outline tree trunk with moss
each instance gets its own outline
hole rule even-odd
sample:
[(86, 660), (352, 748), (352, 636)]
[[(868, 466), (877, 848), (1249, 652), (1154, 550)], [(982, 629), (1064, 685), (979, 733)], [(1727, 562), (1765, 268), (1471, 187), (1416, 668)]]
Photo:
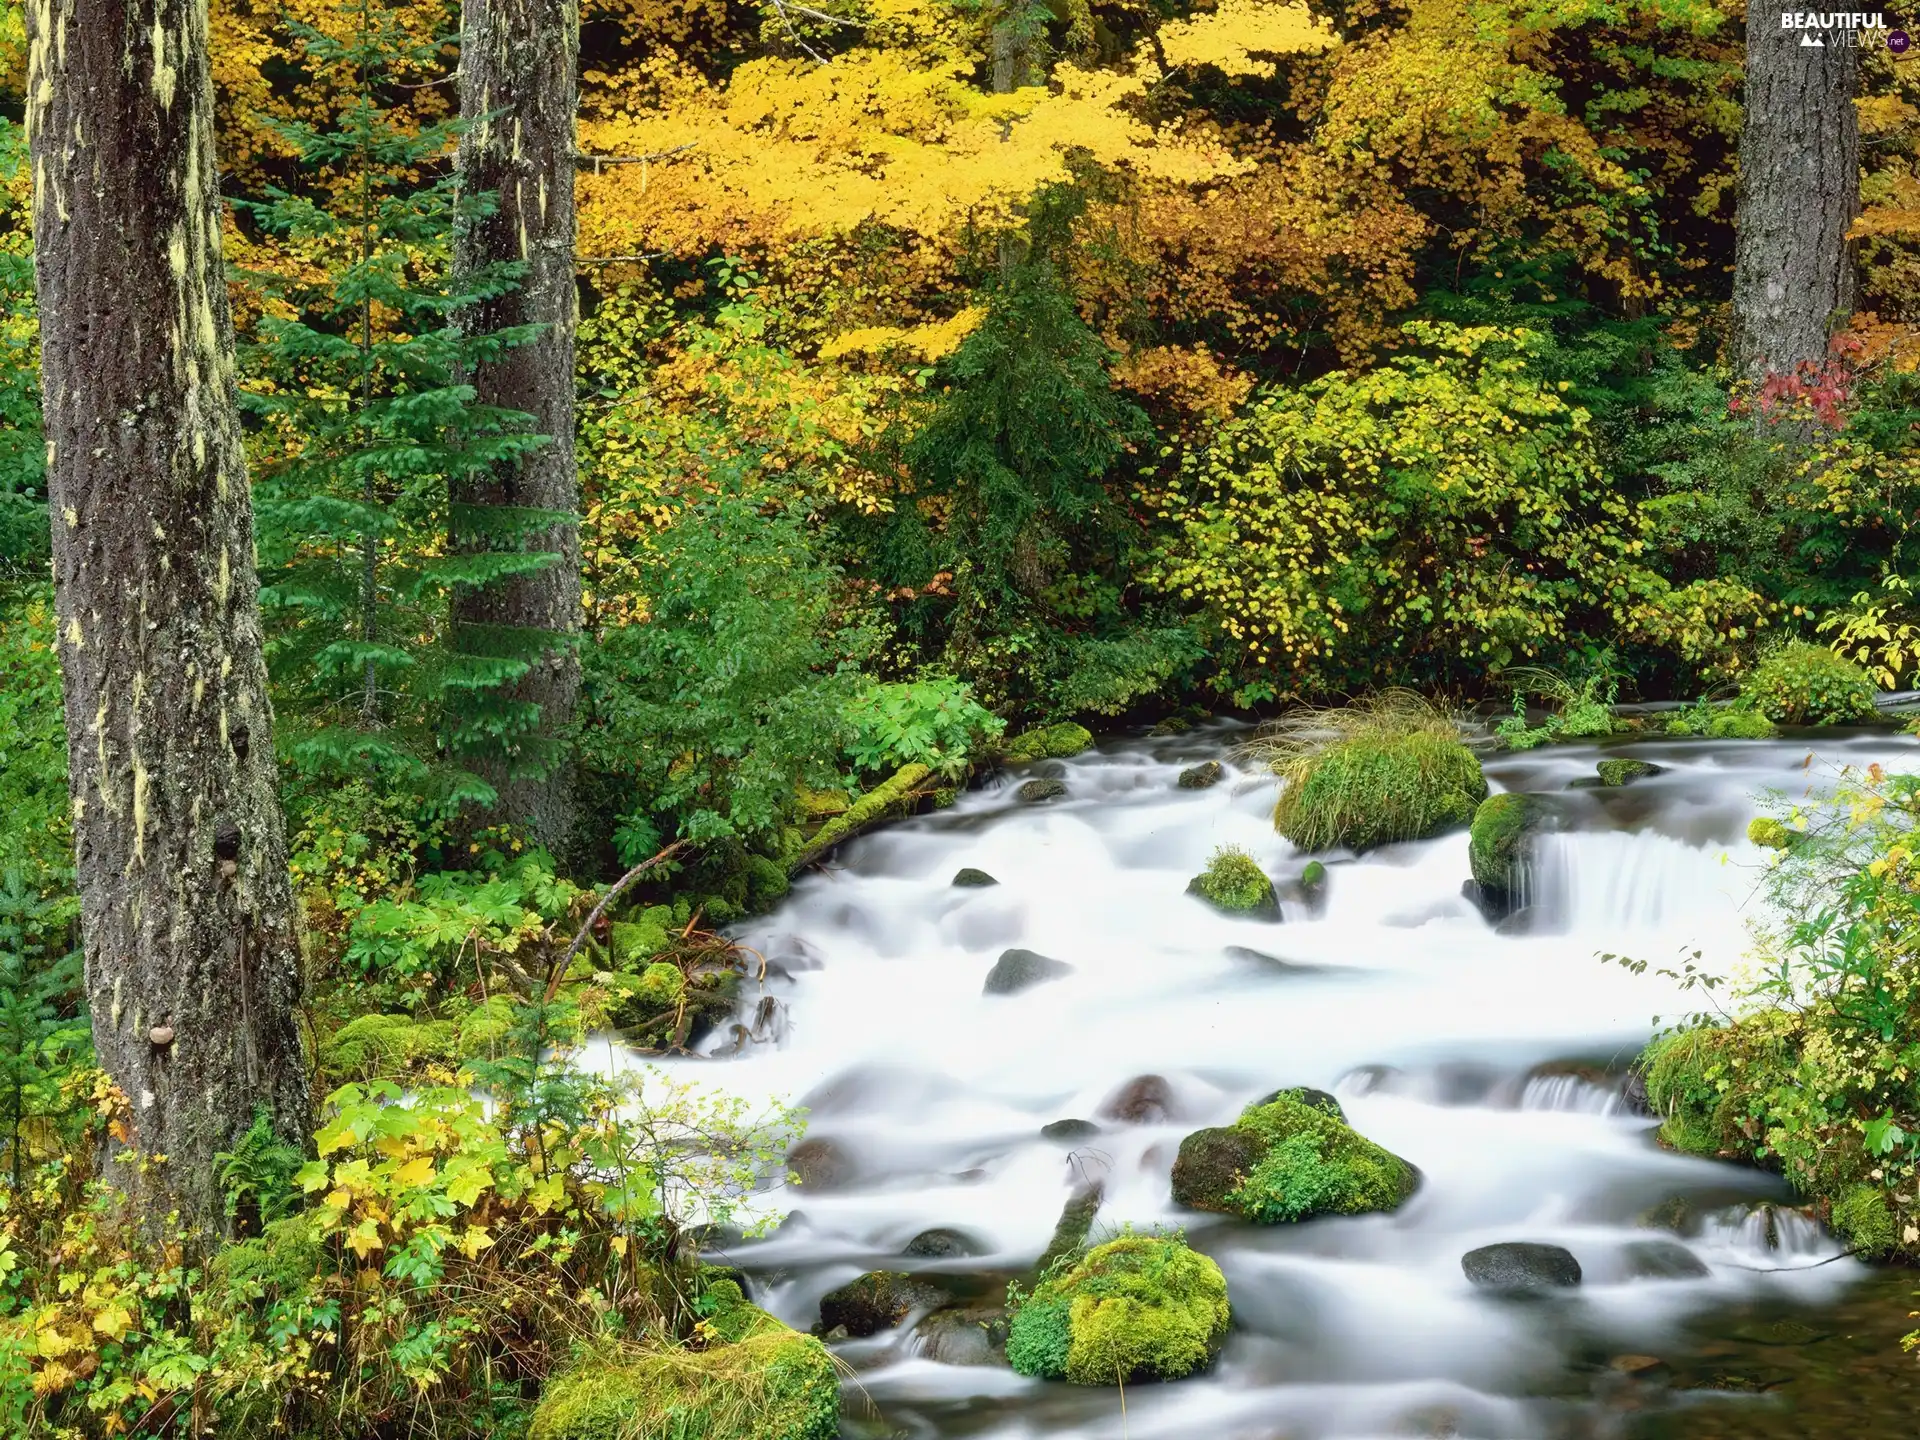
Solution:
[(235, 396), (234, 342), (224, 275), (205, 6), (153, 0), (32, 0), (28, 6), (30, 138), (49, 494), (77, 872), (95, 1050), (130, 1105), (120, 1145), (165, 1163), (115, 1166), (109, 1174), (155, 1222), (176, 1209), (188, 1224), (218, 1229), (224, 1222), (217, 1161), (264, 1111), (280, 1138), (303, 1144), (311, 1120), (308, 1078), (296, 1023), (300, 976), (264, 662), (248, 481)]
[(550, 443), (536, 452), (455, 484), (456, 544), (471, 550), (508, 543), (558, 556), (550, 567), (462, 591), (454, 606), (455, 644), (485, 655), (532, 631), (547, 633), (531, 669), (506, 692), (510, 701), (539, 707), (538, 728), (516, 754), (481, 759), (476, 768), (500, 791), (499, 818), (528, 825), (543, 844), (562, 845), (572, 827), (575, 803), (571, 767), (562, 750), (579, 695), (580, 669), (574, 645), (581, 627), (580, 543), (577, 522), (516, 530), (513, 516), (522, 511), (576, 512), (580, 503), (575, 459), (574, 372), (576, 319), (574, 170), (579, 10), (577, 0), (467, 0), (462, 13), (461, 99), (466, 125), (458, 156), (464, 193), (495, 197), (490, 214), (463, 222), (456, 240), (456, 284), (471, 294), (473, 278), (504, 262), (525, 266), (519, 285), (470, 307), (461, 322), (474, 336), (537, 325), (537, 337), (478, 364), (471, 378), (480, 404), (528, 412)]
[[(1830, 331), (1851, 308), (1855, 284), (1847, 233), (1858, 211), (1860, 151), (1854, 99), (1859, 56), (1845, 31), (1818, 32), (1781, 28), (1781, 8), (1750, 0), (1747, 16), (1745, 118), (1739, 153), (1740, 173), (1733, 300), (1736, 368), (1744, 378), (1760, 382), (1769, 374), (1789, 375), (1826, 359)], [(1808, 35), (1824, 38), (1821, 47), (1801, 44)]]

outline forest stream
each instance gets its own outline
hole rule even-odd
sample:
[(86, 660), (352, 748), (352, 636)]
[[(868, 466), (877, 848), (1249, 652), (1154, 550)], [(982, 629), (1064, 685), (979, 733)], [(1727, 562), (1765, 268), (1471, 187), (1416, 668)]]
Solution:
[[(1219, 727), (1168, 738), (1125, 738), (1000, 779), (948, 808), (858, 840), (737, 937), (768, 960), (767, 990), (785, 1003), (783, 1034), (700, 1075), (747, 1095), (780, 1095), (807, 1106), (815, 1183), (781, 1195), (787, 1218), (769, 1237), (724, 1248), (767, 1308), (802, 1330), (816, 1322), (822, 1295), (867, 1270), (906, 1270), (988, 1303), (1041, 1253), (1068, 1198), (1096, 1181), (1104, 1194), (1094, 1230), (1177, 1226), (1221, 1264), (1230, 1286), (1234, 1327), (1220, 1361), (1200, 1378), (1120, 1392), (1030, 1381), (992, 1364), (937, 1363), (918, 1315), (869, 1339), (843, 1340), (849, 1436), (1301, 1440), (1404, 1436), (1706, 1439), (1843, 1434), (1862, 1440), (1910, 1435), (1915, 1395), (1898, 1347), (1913, 1284), (1847, 1258), (1767, 1174), (1664, 1152), (1625, 1092), (1626, 1068), (1651, 1032), (1712, 1001), (1655, 973), (1691, 959), (1722, 975), (1740, 966), (1764, 857), (1743, 833), (1761, 795), (1805, 790), (1832, 766), (1911, 757), (1915, 742), (1883, 732), (1766, 742), (1646, 742), (1604, 751), (1657, 762), (1664, 772), (1619, 789), (1572, 788), (1603, 752), (1588, 745), (1488, 758), (1491, 787), (1565, 794), (1566, 828), (1542, 841), (1527, 910), (1494, 927), (1465, 895), (1467, 833), (1329, 858), (1324, 897), (1311, 902), (1296, 884), (1304, 859), (1271, 829), (1272, 778), (1232, 763), (1236, 731)], [(1330, 1089), (1359, 1131), (1419, 1166), (1420, 1190), (1398, 1213), (1263, 1228), (1174, 1206), (1168, 1173), (1181, 1138), (1282, 1085)], [(1578, 1257), (1583, 1283), (1549, 1298), (1503, 1299), (1476, 1292), (1461, 1271), (1463, 1252), (1516, 1239), (1562, 1245)], [(1244, 846), (1281, 886), (1282, 923), (1226, 918), (1185, 893), (1186, 882), (1221, 844)], [(1010, 946), (1066, 961), (1072, 973), (1014, 995), (983, 995), (983, 978)], [(1209, 758), (1228, 763), (1223, 783), (1181, 790), (1179, 771)], [(1064, 780), (1064, 797), (1021, 804), (1015, 787), (1034, 774)], [(1041, 1127), (1070, 1118), (1098, 1126), (1050, 1139)], [(954, 887), (962, 866), (987, 871), (993, 886)], [(1643, 975), (1601, 958), (1610, 953), (1652, 962)]]

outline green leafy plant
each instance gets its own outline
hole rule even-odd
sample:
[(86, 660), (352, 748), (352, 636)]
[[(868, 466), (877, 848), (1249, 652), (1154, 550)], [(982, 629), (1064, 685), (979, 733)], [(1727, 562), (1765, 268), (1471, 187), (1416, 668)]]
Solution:
[(871, 772), (890, 771), (908, 763), (924, 764), (931, 771), (951, 777), (962, 775), (973, 760), (1004, 731), (1004, 722), (977, 703), (969, 686), (953, 678), (936, 676), (909, 682), (870, 685), (854, 697), (847, 710), (852, 733), (846, 751), (860, 769)]
[[(1616, 728), (1612, 707), (1618, 698), (1619, 676), (1604, 662), (1576, 682), (1553, 670), (1540, 667), (1519, 667), (1502, 673), (1501, 678), (1512, 690), (1514, 712), (1495, 727), (1495, 734), (1507, 749), (1524, 750), (1555, 741), (1598, 738), (1611, 734)], [(1526, 705), (1530, 699), (1543, 699), (1557, 707), (1540, 726), (1530, 725)]]
[(78, 905), (70, 895), (43, 896), (16, 866), (0, 871), (0, 1136), (4, 1137), (6, 1165), (16, 1191), (22, 1186), (32, 1154), (58, 1154), (61, 1126), (72, 1105), (65, 1081), (91, 1060), (90, 1029), (82, 998), (81, 953), (77, 943)]

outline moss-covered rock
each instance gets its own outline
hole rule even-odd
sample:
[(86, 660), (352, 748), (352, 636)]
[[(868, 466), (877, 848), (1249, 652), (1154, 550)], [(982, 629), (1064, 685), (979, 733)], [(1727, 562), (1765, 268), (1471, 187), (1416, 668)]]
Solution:
[(743, 862), (747, 883), (746, 904), (751, 911), (758, 912), (770, 909), (789, 893), (790, 883), (786, 868), (768, 857), (750, 853)]
[(997, 879), (989, 873), (974, 867), (963, 867), (955, 873), (951, 883), (956, 888), (983, 888), (998, 885)]
[(636, 970), (669, 948), (691, 919), (691, 906), (683, 901), (678, 907), (662, 904), (647, 907), (610, 926), (611, 953), (616, 966), (626, 970)]
[(1705, 731), (1708, 738), (1719, 739), (1768, 739), (1776, 733), (1774, 723), (1758, 710), (1740, 706), (1729, 706), (1717, 710), (1708, 720)]
[(609, 1018), (618, 1028), (640, 1024), (676, 1007), (687, 992), (686, 976), (679, 966), (667, 961), (656, 961), (640, 972), (615, 974), (607, 981), (611, 998), (608, 1008)]
[(989, 972), (983, 984), (983, 995), (1013, 995), (1038, 985), (1064, 978), (1074, 970), (1073, 965), (1025, 949), (1015, 948), (1004, 951)]
[(1025, 782), (1016, 789), (1016, 798), (1025, 805), (1039, 803), (1066, 796), (1068, 788), (1064, 782), (1055, 778), (1036, 778)]
[(455, 1021), (442, 1019), (420, 1020), (411, 1016), (374, 1013), (356, 1016), (327, 1037), (320, 1047), (320, 1061), (325, 1073), (337, 1078), (363, 1081), (379, 1078), (402, 1079), (417, 1066), (436, 1061), (449, 1062), (457, 1059), (459, 1027)]
[(1034, 1377), (1097, 1385), (1180, 1379), (1213, 1363), (1231, 1319), (1227, 1287), (1218, 1265), (1177, 1238), (1127, 1235), (1092, 1249), (1068, 1269), (1043, 1280), (1014, 1313), (1007, 1340), (1007, 1358), (1016, 1371)]
[(1093, 745), (1093, 735), (1084, 727), (1074, 722), (1062, 722), (1052, 725), (1030, 729), (1008, 739), (1002, 745), (1000, 753), (1002, 759), (1014, 763), (1024, 763), (1051, 758), (1068, 758), (1079, 754)]
[(1883, 1256), (1899, 1248), (1899, 1227), (1883, 1185), (1862, 1183), (1850, 1186), (1833, 1202), (1830, 1212), (1831, 1229), (1856, 1252), (1870, 1256)]
[(1308, 862), (1302, 869), (1299, 879), (1300, 888), (1311, 896), (1323, 891), (1326, 885), (1328, 874), (1327, 868), (1323, 862), (1316, 860)]
[(1276, 829), (1304, 851), (1319, 851), (1343, 845), (1358, 850), (1393, 842), (1425, 838), (1468, 821), (1488, 791), (1478, 758), (1457, 739), (1435, 733), (1421, 732), (1402, 735), (1361, 735), (1335, 743), (1289, 764), (1273, 816)]
[(1488, 797), (1478, 806), (1471, 823), (1469, 853), (1473, 879), (1483, 890), (1504, 897), (1521, 890), (1527, 865), (1529, 842), (1547, 818), (1538, 797), (1523, 792), (1505, 792)]
[(838, 1376), (830, 1354), (819, 1340), (795, 1332), (740, 1299), (718, 1308), (708, 1322), (731, 1342), (699, 1349), (622, 1346), (600, 1348), (547, 1382), (528, 1430), (528, 1440), (833, 1440), (839, 1433)]
[(1614, 788), (1629, 784), (1636, 780), (1663, 773), (1663, 767), (1648, 761), (1628, 758), (1613, 758), (1599, 761), (1596, 767), (1597, 778), (1601, 787)]
[(1225, 914), (1265, 920), (1278, 920), (1282, 916), (1273, 883), (1246, 851), (1234, 846), (1223, 846), (1216, 850), (1203, 871), (1189, 882), (1186, 892), (1200, 898)]
[(1743, 682), (1740, 694), (1759, 712), (1776, 723), (1792, 725), (1833, 725), (1869, 720), (1876, 716), (1877, 689), (1871, 677), (1859, 666), (1821, 645), (1793, 641), (1768, 655)]
[(1177, 779), (1178, 788), (1189, 790), (1198, 790), (1210, 788), (1225, 779), (1225, 771), (1220, 762), (1210, 760), (1181, 771)]
[(1269, 1101), (1249, 1107), (1233, 1125), (1194, 1132), (1182, 1142), (1172, 1174), (1174, 1199), (1191, 1208), (1237, 1215), (1259, 1223), (1284, 1223), (1324, 1216), (1394, 1211), (1416, 1191), (1419, 1173), (1406, 1162), (1358, 1134), (1343, 1119), (1286, 1092)]

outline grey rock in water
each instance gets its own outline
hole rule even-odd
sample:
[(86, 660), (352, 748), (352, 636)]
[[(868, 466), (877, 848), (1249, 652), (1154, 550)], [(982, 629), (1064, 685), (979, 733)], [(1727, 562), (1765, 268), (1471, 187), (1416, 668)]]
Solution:
[(858, 1167), (851, 1153), (837, 1142), (825, 1137), (812, 1137), (797, 1144), (787, 1155), (787, 1167), (797, 1178), (803, 1188), (821, 1192), (847, 1188), (857, 1179)]
[(998, 885), (997, 879), (983, 870), (972, 867), (962, 867), (954, 876), (951, 883), (953, 887), (966, 888), (982, 888)]
[(1581, 1267), (1571, 1252), (1560, 1246), (1529, 1242), (1504, 1242), (1472, 1250), (1462, 1257), (1462, 1270), (1476, 1288), (1519, 1294), (1577, 1287), (1582, 1281)]
[(920, 1321), (915, 1330), (922, 1357), (942, 1364), (968, 1366), (1005, 1364), (1004, 1350), (1009, 1326), (1007, 1311), (1001, 1305), (957, 1306), (936, 1311)]
[(1676, 1241), (1661, 1238), (1630, 1242), (1622, 1251), (1626, 1279), (1634, 1280), (1680, 1280), (1706, 1278), (1711, 1274), (1709, 1267), (1690, 1249)]
[(945, 1289), (903, 1272), (870, 1272), (822, 1297), (817, 1333), (828, 1333), (843, 1329), (847, 1337), (864, 1338), (898, 1325), (915, 1309), (927, 1309), (945, 1304), (952, 1298)]
[(1073, 1144), (1095, 1137), (1101, 1133), (1101, 1127), (1088, 1120), (1073, 1118), (1065, 1118), (1050, 1123), (1042, 1127), (1040, 1133), (1043, 1138), (1060, 1143)]
[(1128, 1124), (1152, 1124), (1178, 1118), (1172, 1088), (1164, 1077), (1152, 1074), (1134, 1077), (1105, 1101), (1098, 1112), (1101, 1118)]
[(982, 993), (989, 995), (1012, 995), (1041, 984), (1060, 979), (1073, 972), (1074, 966), (1028, 950), (1015, 948), (1003, 952), (986, 978)]
[(984, 1248), (975, 1238), (960, 1230), (938, 1227), (920, 1232), (909, 1241), (902, 1253), (906, 1257), (937, 1259), (967, 1258), (983, 1253)]
[(1225, 776), (1224, 768), (1220, 762), (1210, 760), (1181, 771), (1177, 780), (1178, 789), (1197, 790), (1209, 788), (1219, 783)]
[(1347, 1118), (1337, 1097), (1326, 1091), (1310, 1087), (1292, 1087), (1269, 1093), (1254, 1103), (1262, 1107), (1284, 1097), (1346, 1123)]
[(1064, 781), (1046, 778), (1027, 780), (1016, 789), (1016, 797), (1021, 803), (1034, 804), (1062, 797), (1067, 794), (1067, 787)]

